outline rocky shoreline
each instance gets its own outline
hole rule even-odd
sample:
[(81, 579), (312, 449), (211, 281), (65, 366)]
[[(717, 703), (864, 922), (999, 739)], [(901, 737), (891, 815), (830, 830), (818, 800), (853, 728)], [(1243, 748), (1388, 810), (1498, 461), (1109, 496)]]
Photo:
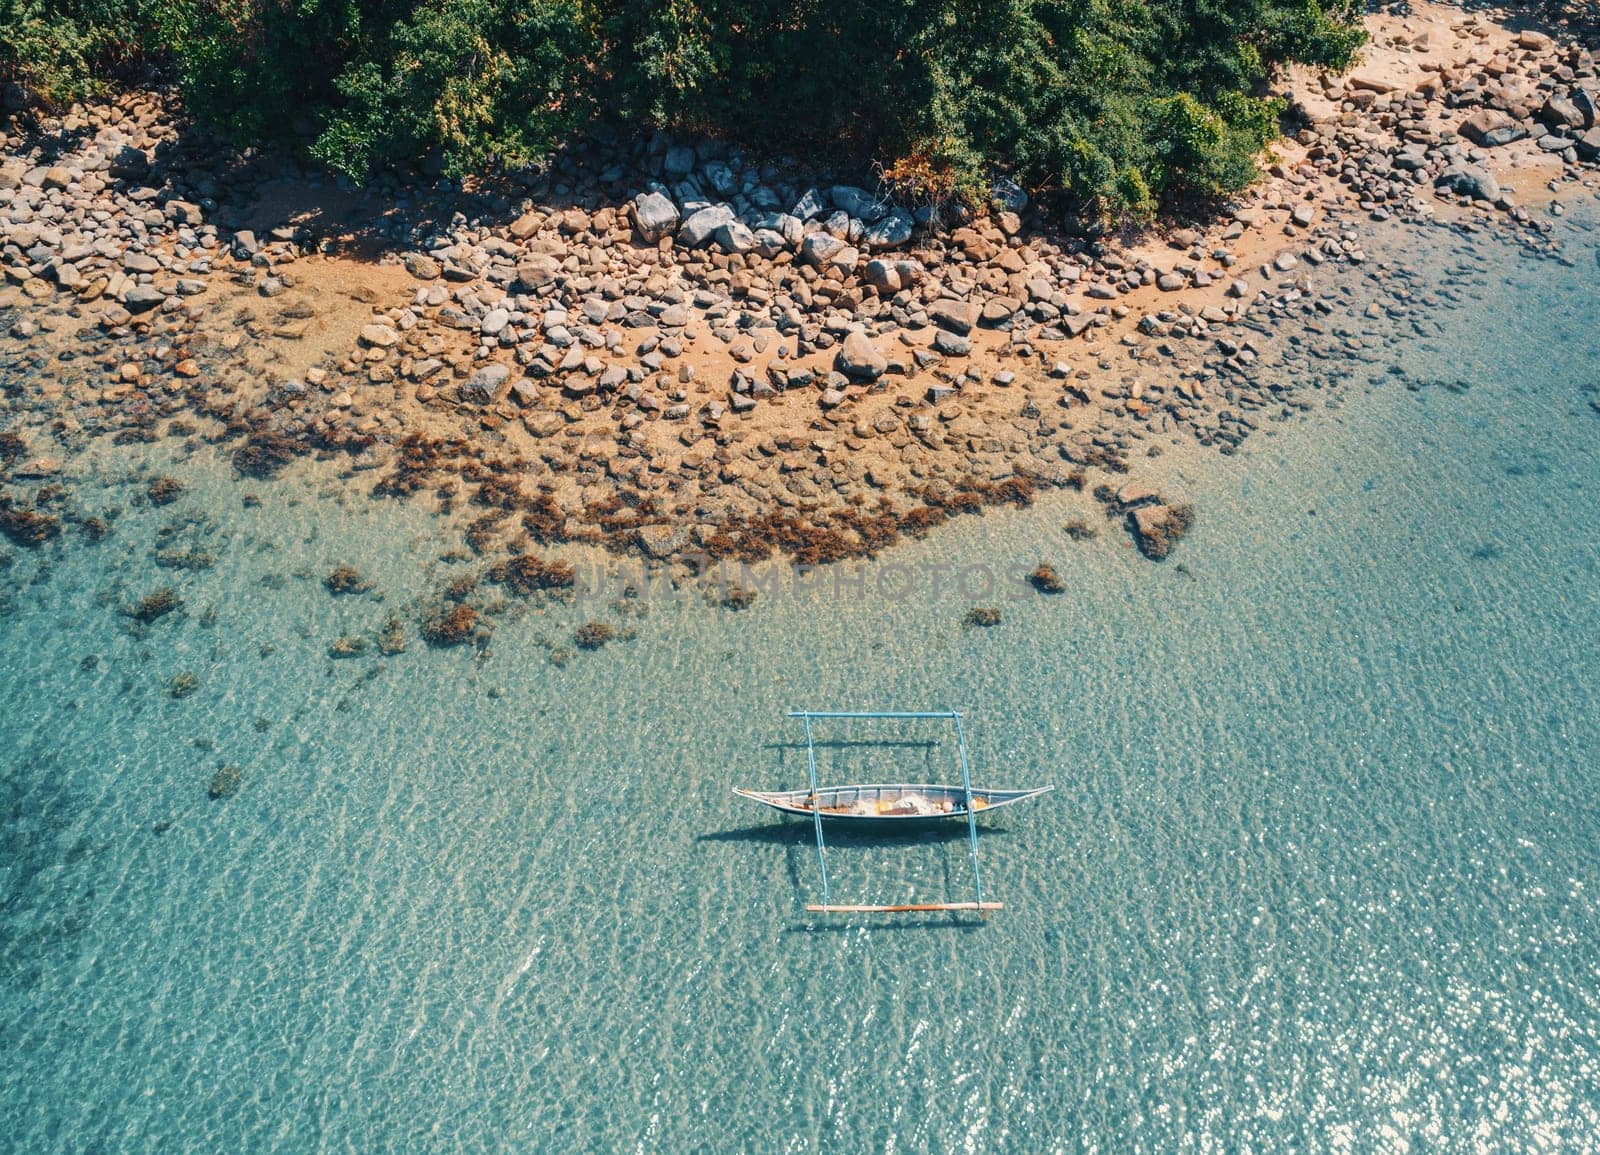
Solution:
[(1194, 512), (1138, 478), (1140, 461), (1190, 441), (1230, 453), (1258, 429), (1324, 403), (1357, 364), (1381, 359), (1384, 330), (1429, 307), (1402, 268), (1370, 262), (1363, 241), (1374, 220), (1501, 230), (1538, 255), (1561, 257), (1547, 233), (1562, 196), (1594, 196), (1600, 148), (1596, 60), (1588, 49), (1486, 15), (1415, 5), (1404, 16), (1374, 15), (1368, 58), (1347, 77), (1293, 77), (1298, 130), (1283, 142), (1263, 184), (1215, 220), (1130, 238), (1068, 236), (1019, 188), (1000, 181), (986, 212), (939, 221), (859, 187), (752, 160), (717, 141), (595, 140), (541, 169), (478, 182), (379, 183), (362, 195), (261, 157), (231, 155), (191, 130), (161, 98), (135, 93), (0, 141), (0, 365), (5, 394), (0, 451), (0, 530), (24, 547), (57, 537), (63, 462), (86, 437), (181, 438), (225, 447), (243, 476), (274, 477), (307, 453), (337, 456), (381, 498), (428, 494), (460, 517), (472, 551), (528, 569), (531, 547), (589, 542), (688, 574), (706, 559), (754, 562), (777, 555), (811, 566), (871, 554), (954, 516), (1065, 486), (1091, 490), (1147, 556), (1165, 558)]

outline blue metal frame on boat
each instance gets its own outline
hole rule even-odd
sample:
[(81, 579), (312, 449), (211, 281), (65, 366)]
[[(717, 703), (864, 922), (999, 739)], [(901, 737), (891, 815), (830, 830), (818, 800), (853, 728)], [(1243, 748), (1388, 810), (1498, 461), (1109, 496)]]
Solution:
[[(801, 799), (799, 791), (768, 793), (735, 788), (737, 794), (790, 813), (811, 813), (823, 890), (823, 904), (808, 906), (808, 910), (826, 912), (837, 911), (977, 910), (981, 913), (1002, 907), (1001, 903), (985, 902), (977, 851), (976, 811), (1033, 797), (1052, 789), (1051, 785), (1027, 790), (989, 791), (975, 802), (962, 713), (955, 711), (825, 711), (791, 710), (787, 716), (801, 719), (805, 728), (810, 792)], [(956, 787), (875, 785), (824, 789), (820, 786), (812, 722), (821, 719), (952, 720), (956, 729), (961, 780), (959, 812), (967, 819), (970, 857), (974, 873), (975, 901), (971, 903), (917, 903), (888, 906), (872, 905), (833, 906), (831, 899), (823, 829), (824, 797), (860, 799), (864, 795), (882, 800), (885, 789), (896, 792), (890, 797), (904, 800), (905, 792), (915, 790), (942, 800), (943, 812), (931, 814), (922, 811), (882, 814), (839, 812), (828, 817), (883, 818), (900, 821), (930, 817), (954, 817)], [(917, 799), (919, 806), (927, 803), (928, 799)]]

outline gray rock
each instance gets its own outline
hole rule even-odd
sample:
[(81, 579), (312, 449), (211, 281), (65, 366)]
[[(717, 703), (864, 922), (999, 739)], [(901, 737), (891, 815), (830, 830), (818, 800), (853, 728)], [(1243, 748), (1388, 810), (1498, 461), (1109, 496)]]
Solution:
[(753, 233), (753, 240), (755, 249), (762, 257), (770, 259), (785, 251), (789, 248), (789, 241), (780, 233), (768, 228), (760, 228)]
[(1600, 117), (1600, 109), (1597, 109), (1597, 101), (1593, 94), (1583, 88), (1575, 88), (1571, 94), (1571, 102), (1574, 107), (1584, 118), (1582, 128), (1593, 128)]
[(516, 265), (516, 280), (523, 288), (532, 291), (552, 282), (560, 272), (560, 264), (552, 255), (536, 254), (525, 259)]
[(696, 158), (694, 148), (686, 146), (678, 146), (668, 149), (664, 159), (664, 168), (666, 172), (674, 176), (684, 176), (692, 172), (695, 166)]
[(496, 337), (508, 326), (510, 319), (510, 313), (505, 308), (496, 308), (489, 311), (480, 322), (480, 333), (486, 337)]
[(719, 196), (729, 197), (739, 191), (740, 182), (728, 165), (719, 161), (710, 161), (704, 167), (703, 172), (707, 181)]
[(790, 214), (802, 222), (808, 221), (823, 212), (825, 205), (817, 189), (811, 188), (801, 197)]
[(463, 403), (485, 406), (493, 404), (503, 399), (509, 390), (510, 367), (499, 363), (491, 363), (476, 370), (459, 388), (459, 397)]
[(806, 263), (818, 268), (822, 268), (832, 261), (847, 248), (845, 242), (825, 232), (817, 232), (806, 237), (802, 245), (802, 258)]
[(879, 249), (896, 248), (908, 242), (912, 236), (913, 222), (911, 215), (904, 209), (897, 206), (889, 214), (866, 230), (862, 239), (868, 249)]
[(132, 285), (123, 295), (123, 303), (128, 310), (134, 313), (142, 313), (161, 305), (166, 299), (165, 293), (151, 285)]
[(824, 390), (819, 399), (820, 406), (825, 409), (835, 408), (846, 400), (846, 395), (841, 390), (831, 387)]
[(940, 328), (962, 336), (967, 335), (977, 323), (979, 316), (979, 307), (972, 303), (951, 298), (940, 298), (929, 307), (929, 316)]
[(864, 280), (883, 294), (892, 294), (900, 291), (903, 286), (899, 273), (893, 263), (878, 259), (868, 261), (864, 271)]
[(863, 189), (853, 186), (839, 185), (830, 189), (829, 195), (834, 205), (849, 216), (869, 223), (879, 220), (887, 210), (887, 206), (881, 203), (870, 193)]
[(731, 254), (741, 254), (751, 251), (756, 245), (754, 236), (749, 228), (737, 220), (732, 220), (719, 227), (715, 233), (715, 242), (722, 251)]
[(855, 380), (872, 381), (878, 379), (887, 369), (889, 362), (865, 333), (853, 330), (845, 338), (836, 359), (836, 369)]
[(413, 252), (407, 254), (404, 259), (404, 265), (410, 275), (419, 280), (429, 281), (437, 279), (442, 271), (439, 262), (422, 253)]
[(165, 214), (168, 220), (180, 225), (196, 226), (203, 223), (203, 213), (199, 206), (190, 202), (178, 200), (171, 200), (165, 204)]
[(399, 343), (401, 335), (391, 326), (380, 323), (372, 323), (365, 326), (359, 334), (359, 339), (364, 345), (380, 348), (389, 348)]
[(1499, 147), (1528, 136), (1528, 129), (1503, 113), (1489, 109), (1483, 109), (1468, 118), (1461, 126), (1461, 133), (1473, 142), (1485, 147)]
[(1435, 188), (1444, 188), (1456, 194), (1490, 202), (1497, 201), (1502, 193), (1494, 177), (1482, 167), (1458, 161), (1444, 169), (1435, 180)]
[(990, 193), (990, 205), (997, 211), (1007, 211), (1020, 214), (1027, 206), (1029, 199), (1027, 193), (1014, 181), (1005, 177), (999, 177), (993, 183)]
[(941, 329), (934, 337), (933, 346), (935, 350), (948, 356), (968, 356), (971, 351), (971, 342), (969, 337), (960, 335)]
[(669, 197), (659, 192), (647, 192), (635, 198), (633, 211), (635, 228), (647, 243), (655, 243), (673, 231), (679, 223), (680, 215), (677, 207)]
[(1552, 95), (1546, 99), (1538, 114), (1538, 118), (1544, 123), (1553, 127), (1564, 128), (1585, 128), (1585, 115), (1571, 101), (1558, 96)]
[(664, 559), (673, 556), (688, 546), (690, 542), (689, 528), (681, 525), (645, 525), (636, 530), (636, 538), (641, 549), (649, 556), (656, 559)]
[(678, 232), (678, 242), (690, 248), (698, 248), (708, 243), (722, 226), (735, 220), (732, 209), (726, 205), (714, 205), (695, 212), (684, 221)]
[(1592, 161), (1600, 159), (1600, 126), (1591, 129), (1573, 142), (1577, 154), (1584, 159)]

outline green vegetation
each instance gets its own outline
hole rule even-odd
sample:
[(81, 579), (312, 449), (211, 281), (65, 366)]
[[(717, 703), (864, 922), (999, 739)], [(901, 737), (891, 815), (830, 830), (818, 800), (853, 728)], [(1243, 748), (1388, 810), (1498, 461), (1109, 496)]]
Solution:
[(90, 94), (102, 78), (142, 53), (178, 80), (191, 111), (251, 143), (300, 129), (315, 156), (354, 176), (435, 150), (448, 171), (534, 158), (605, 116), (637, 126), (711, 132), (773, 152), (837, 161), (875, 161), (911, 196), (973, 195), (989, 172), (999, 169), (1079, 210), (1147, 214), (1162, 197), (1215, 195), (1247, 184), (1281, 110), (1264, 89), (1274, 67), (1293, 60), (1343, 68), (1362, 41), (1355, 0), (885, 0), (871, 4), (821, 4), (802, 0), (0, 0), (0, 72), (38, 101), (57, 103)]

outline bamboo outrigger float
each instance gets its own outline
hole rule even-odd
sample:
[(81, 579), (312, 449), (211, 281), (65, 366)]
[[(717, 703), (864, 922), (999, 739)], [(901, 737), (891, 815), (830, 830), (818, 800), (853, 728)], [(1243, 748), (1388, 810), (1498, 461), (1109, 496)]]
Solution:
[[(823, 903), (806, 905), (808, 913), (879, 913), (977, 911), (981, 915), (1004, 908), (1002, 903), (984, 900), (977, 851), (976, 814), (1041, 795), (1054, 788), (1050, 785), (1027, 789), (973, 789), (961, 713), (954, 711), (888, 712), (791, 710), (788, 716), (804, 720), (810, 789), (774, 792), (734, 788), (734, 793), (790, 814), (812, 817), (823, 890)], [(831, 902), (822, 823), (824, 819), (901, 824), (962, 817), (967, 819), (970, 856), (974, 873), (975, 902), (878, 904), (835, 904)], [(882, 783), (826, 787), (819, 785), (812, 722), (821, 719), (949, 720), (956, 725), (961, 785)]]

